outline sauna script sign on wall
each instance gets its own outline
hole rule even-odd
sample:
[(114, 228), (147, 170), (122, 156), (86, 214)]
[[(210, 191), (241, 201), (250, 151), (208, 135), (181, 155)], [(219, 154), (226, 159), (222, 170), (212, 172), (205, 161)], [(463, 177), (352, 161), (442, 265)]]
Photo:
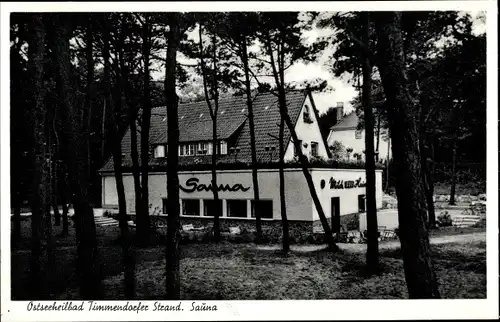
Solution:
[[(187, 193), (191, 193), (197, 191), (213, 191), (213, 186), (211, 183), (207, 185), (205, 184), (199, 184), (199, 178), (190, 178), (186, 180), (185, 186), (179, 185), (181, 190)], [(217, 191), (224, 191), (235, 192), (240, 190), (244, 192), (249, 190), (251, 187), (245, 187), (241, 184), (227, 185), (219, 184), (217, 187)]]
[[(331, 177), (329, 181), (330, 189), (342, 189), (359, 188), (364, 187), (366, 186), (366, 182), (362, 181), (362, 177), (355, 180), (336, 180), (335, 178)], [(322, 190), (326, 185), (326, 181), (324, 179), (320, 182)]]

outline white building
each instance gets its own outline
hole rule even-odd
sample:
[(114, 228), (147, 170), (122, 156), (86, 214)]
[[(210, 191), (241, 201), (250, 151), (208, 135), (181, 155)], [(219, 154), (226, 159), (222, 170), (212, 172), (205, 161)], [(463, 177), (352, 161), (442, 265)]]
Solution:
[[(220, 102), (217, 134), (220, 141), (217, 148), (219, 169), (217, 173), (218, 189), (222, 212), (220, 216), (222, 229), (235, 225), (251, 228), (254, 220), (253, 203), (253, 186), (250, 166), (251, 162), (249, 129), (247, 118), (246, 101), (244, 97), (234, 97)], [(213, 147), (210, 141), (212, 137), (212, 124), (205, 101), (179, 105), (179, 126), (180, 132), (179, 167), (181, 220), (185, 223), (206, 224), (212, 221), (214, 208), (210, 169)], [(257, 158), (261, 164), (258, 177), (263, 221), (263, 226), (279, 235), (281, 228), (278, 161), (279, 112), (277, 98), (270, 93), (257, 95), (253, 100)], [(341, 216), (361, 212), (365, 210), (365, 169), (335, 169), (325, 166), (312, 166), (310, 172), (324, 211), (336, 232), (340, 226)], [(319, 217), (300, 166), (292, 163), (287, 165), (285, 171), (285, 195), (291, 236), (297, 240), (311, 233), (315, 227), (320, 227)], [(312, 94), (302, 91), (292, 91), (287, 94), (288, 110), (301, 144), (303, 153), (311, 159), (329, 159), (329, 154), (319, 129)], [(153, 109), (151, 124), (151, 141), (149, 188), (150, 203), (164, 216), (168, 215), (167, 203), (166, 176), (167, 125), (164, 106)], [(133, 214), (135, 201), (130, 152), (130, 132), (122, 140), (124, 182), (128, 213)], [(112, 159), (101, 169), (103, 189), (103, 208), (116, 209), (118, 204)], [(289, 131), (285, 131), (286, 161), (293, 161), (295, 152)], [(382, 206), (382, 191), (381, 170), (377, 170), (376, 196), (378, 209)]]
[[(343, 113), (343, 107), (342, 103), (338, 103), (336, 108), (337, 110), (337, 123), (330, 128), (330, 132), (327, 139), (327, 143), (329, 147), (333, 145), (335, 141), (342, 143), (346, 149), (350, 148), (353, 150), (351, 151), (348, 158), (364, 160), (365, 154), (365, 132), (364, 128), (358, 129), (358, 124), (359, 118), (354, 110), (345, 116)], [(379, 138), (378, 151), (377, 150), (377, 128), (375, 124), (374, 135), (374, 144), (375, 152), (379, 160), (383, 161), (392, 158), (392, 152), (390, 149), (390, 140), (386, 129), (381, 129)]]

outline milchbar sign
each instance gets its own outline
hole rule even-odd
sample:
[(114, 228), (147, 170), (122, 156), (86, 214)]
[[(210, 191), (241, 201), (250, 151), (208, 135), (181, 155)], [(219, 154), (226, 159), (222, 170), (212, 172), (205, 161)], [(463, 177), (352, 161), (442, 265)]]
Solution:
[[(332, 177), (331, 177), (329, 181), (330, 189), (344, 189), (357, 188), (361, 188), (366, 186), (366, 182), (362, 181), (362, 177), (355, 180), (337, 180)], [(321, 186), (322, 190), (324, 188), (326, 184), (325, 180), (321, 180)]]
[[(204, 185), (206, 184), (199, 184), (199, 178), (190, 178), (185, 182), (186, 187), (180, 186), (181, 190), (187, 193), (191, 193), (197, 191), (213, 191), (213, 184)], [(240, 190), (244, 192), (249, 190), (251, 187), (245, 187), (241, 184), (227, 185), (219, 184), (216, 191), (224, 191), (235, 192)]]

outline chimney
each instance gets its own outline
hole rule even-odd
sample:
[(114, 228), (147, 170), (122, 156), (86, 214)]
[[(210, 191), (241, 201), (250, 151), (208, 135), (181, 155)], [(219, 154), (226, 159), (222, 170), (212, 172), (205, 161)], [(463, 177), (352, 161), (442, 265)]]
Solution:
[(337, 102), (336, 110), (337, 112), (337, 121), (338, 123), (341, 119), (342, 120), (344, 113), (344, 103), (342, 102)]

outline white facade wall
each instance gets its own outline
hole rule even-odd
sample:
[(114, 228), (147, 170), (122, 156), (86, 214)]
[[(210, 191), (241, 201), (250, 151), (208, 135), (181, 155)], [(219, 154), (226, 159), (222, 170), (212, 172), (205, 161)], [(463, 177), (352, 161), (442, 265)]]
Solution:
[[(347, 170), (341, 169), (314, 169), (312, 172), (313, 181), (316, 187), (319, 198), (326, 216), (331, 217), (332, 210), (331, 207), (331, 198), (336, 197), (340, 198), (340, 216), (356, 213), (358, 213), (358, 195), (366, 195), (366, 191), (365, 187), (350, 188), (342, 189), (332, 189), (330, 186), (330, 179), (333, 178), (336, 180), (349, 181), (354, 181), (361, 178), (361, 182), (366, 183), (366, 175), (364, 169), (351, 169)], [(382, 170), (376, 170), (376, 204), (377, 208), (382, 208), (382, 196), (383, 192), (382, 187)], [(319, 220), (319, 215), (313, 203), (312, 208), (313, 220)], [(324, 180), (325, 184), (324, 188), (321, 188), (321, 181)]]
[[(362, 155), (362, 159), (364, 159), (363, 149), (365, 151), (365, 132), (363, 129), (361, 132), (361, 137), (357, 140), (355, 134), (357, 130), (351, 129), (347, 130), (342, 130), (330, 131), (327, 141), (328, 146), (332, 145), (333, 141), (338, 141), (342, 143), (346, 148), (352, 148), (351, 159), (353, 159), (353, 154), (357, 153)], [(389, 147), (389, 141), (384, 139), (385, 135), (381, 133), (380, 137), (379, 148), (379, 160), (386, 160), (387, 158)], [(375, 134), (374, 143), (374, 147), (376, 150), (376, 136)], [(389, 158), (392, 158), (392, 151), (389, 151)]]
[[(302, 140), (302, 144), (307, 143), (307, 147), (302, 146), (302, 151), (305, 155), (310, 157), (311, 153), (311, 142), (318, 142), (318, 156), (323, 158), (328, 159), (327, 147), (325, 145), (318, 125), (318, 121), (315, 114), (309, 97), (306, 97), (304, 104), (301, 110), (295, 127), (295, 131), (299, 139)], [(285, 151), (284, 159), (287, 161), (293, 160), (294, 156), (294, 144), (291, 139)], [(314, 123), (309, 123), (305, 122), (303, 117), (305, 110), (304, 105), (308, 105), (309, 109), (309, 114), (313, 122)]]
[[(340, 214), (344, 215), (358, 212), (358, 195), (365, 194), (365, 188), (337, 189), (330, 189), (329, 181), (332, 176), (337, 180), (354, 180), (361, 178), (365, 182), (365, 170), (312, 169), (311, 174), (320, 200), (327, 217), (331, 217), (331, 197), (340, 197)], [(313, 202), (305, 179), (301, 169), (285, 169), (285, 192), (287, 207), (287, 215), (289, 220), (312, 221), (320, 219)], [(246, 191), (219, 191), (219, 199), (228, 200), (235, 199), (246, 200), (250, 210), (250, 202), (253, 198), (253, 192), (251, 170), (226, 170), (219, 171), (217, 176), (218, 184), (233, 186), (238, 184), (245, 188), (251, 188)], [(279, 170), (259, 170), (259, 187), (261, 200), (273, 200), (273, 220), (281, 220), (279, 188)], [(166, 173), (152, 173), (149, 177), (149, 195), (152, 208), (159, 207), (161, 214), (162, 204), (162, 198), (167, 198), (166, 187)], [(103, 175), (103, 207), (117, 207), (118, 202), (114, 175)], [(186, 186), (186, 181), (191, 178), (198, 178), (198, 184), (208, 185), (211, 180), (211, 171), (180, 172), (179, 177), (180, 184), (187, 189), (193, 186)], [(135, 198), (132, 174), (123, 174), (128, 213), (135, 213)], [(204, 190), (191, 192), (180, 191), (180, 199), (213, 199), (213, 192)], [(376, 177), (377, 205), (379, 209), (382, 205), (382, 192), (381, 171), (377, 170)], [(321, 179), (326, 181), (325, 187), (321, 189)], [(223, 209), (223, 218), (227, 210)], [(224, 200), (223, 208), (227, 208)], [(249, 210), (246, 215), (250, 217)]]

